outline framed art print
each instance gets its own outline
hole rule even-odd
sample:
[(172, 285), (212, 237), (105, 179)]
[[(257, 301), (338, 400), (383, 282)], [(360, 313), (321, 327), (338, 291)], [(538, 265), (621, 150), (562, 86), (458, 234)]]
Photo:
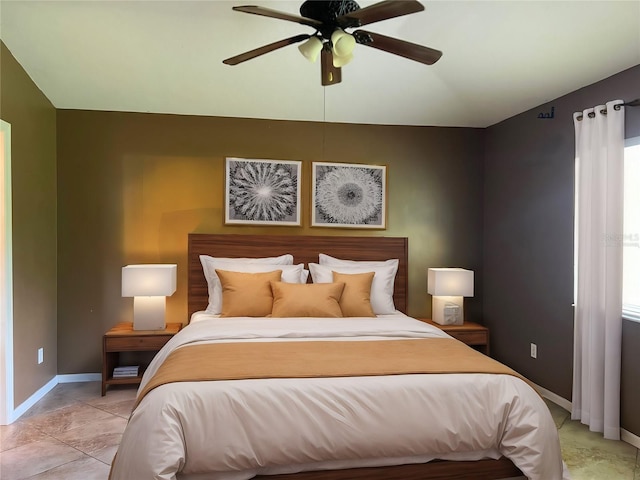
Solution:
[(382, 229), (386, 228), (386, 166), (317, 162), (313, 162), (312, 169), (312, 226), (354, 228)]
[(300, 226), (301, 192), (301, 161), (226, 158), (225, 179), (225, 224), (292, 226)]

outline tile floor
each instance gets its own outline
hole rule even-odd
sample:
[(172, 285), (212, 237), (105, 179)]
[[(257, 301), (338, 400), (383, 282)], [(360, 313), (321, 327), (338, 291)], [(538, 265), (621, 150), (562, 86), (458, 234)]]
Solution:
[[(0, 426), (0, 479), (5, 480), (107, 480), (110, 462), (115, 453), (134, 401), (136, 389), (131, 387), (111, 387), (105, 397), (100, 396), (100, 382), (60, 384), (11, 426)], [(574, 480), (640, 480), (640, 457), (637, 449), (625, 443), (605, 440), (598, 434), (590, 432), (584, 425), (570, 420), (568, 412), (552, 403), (547, 402), (559, 431), (564, 458)]]

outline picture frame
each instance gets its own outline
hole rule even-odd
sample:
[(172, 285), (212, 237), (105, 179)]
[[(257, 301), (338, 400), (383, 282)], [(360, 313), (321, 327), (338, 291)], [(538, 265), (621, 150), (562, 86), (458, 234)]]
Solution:
[(364, 229), (386, 229), (387, 200), (386, 189), (386, 166), (341, 163), (319, 162), (312, 162), (312, 197), (311, 208), (312, 226), (321, 227), (355, 228)]
[(247, 159), (231, 157), (227, 157), (225, 164), (225, 224), (284, 226), (301, 226), (301, 186), (302, 162), (289, 160)]

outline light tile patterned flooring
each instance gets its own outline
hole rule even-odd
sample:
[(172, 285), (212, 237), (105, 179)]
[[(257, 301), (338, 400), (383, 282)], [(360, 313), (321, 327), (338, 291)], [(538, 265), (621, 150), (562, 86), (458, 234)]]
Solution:
[[(109, 465), (115, 453), (134, 401), (136, 389), (131, 387), (110, 388), (106, 396), (100, 396), (100, 382), (59, 384), (14, 424), (0, 427), (0, 479), (5, 480), (107, 480)], [(550, 402), (547, 402), (560, 434), (563, 456), (574, 480), (640, 480), (640, 458), (637, 449), (625, 443), (605, 440), (598, 434), (590, 432), (584, 425), (570, 420), (568, 412)]]

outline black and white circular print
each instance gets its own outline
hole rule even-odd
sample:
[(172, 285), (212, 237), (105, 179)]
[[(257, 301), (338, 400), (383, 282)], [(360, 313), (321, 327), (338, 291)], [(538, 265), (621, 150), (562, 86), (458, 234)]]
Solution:
[(290, 225), (300, 225), (300, 190), (299, 179), (301, 162), (293, 161), (283, 161), (236, 159), (228, 158), (226, 171), (227, 223)]
[(385, 228), (385, 167), (345, 164), (332, 164), (316, 162), (314, 166), (314, 183), (313, 187), (314, 201), (313, 224), (317, 226), (325, 226), (371, 228)]

